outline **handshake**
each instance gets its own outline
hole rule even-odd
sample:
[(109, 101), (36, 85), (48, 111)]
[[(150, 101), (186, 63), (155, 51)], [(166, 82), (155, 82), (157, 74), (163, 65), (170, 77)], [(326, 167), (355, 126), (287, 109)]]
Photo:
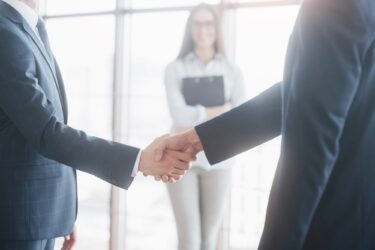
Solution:
[(183, 133), (172, 136), (166, 135), (158, 138), (142, 151), (138, 170), (144, 174), (144, 176), (153, 176), (158, 181), (162, 180), (164, 182), (176, 182), (182, 178), (190, 168), (190, 162), (195, 160), (197, 153), (204, 150), (199, 137), (194, 128)]

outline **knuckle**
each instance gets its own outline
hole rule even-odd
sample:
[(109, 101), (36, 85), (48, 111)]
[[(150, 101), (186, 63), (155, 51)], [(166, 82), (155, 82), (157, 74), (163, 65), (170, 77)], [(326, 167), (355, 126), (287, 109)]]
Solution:
[(166, 162), (169, 167), (173, 165), (174, 163), (172, 158), (168, 158), (166, 161)]

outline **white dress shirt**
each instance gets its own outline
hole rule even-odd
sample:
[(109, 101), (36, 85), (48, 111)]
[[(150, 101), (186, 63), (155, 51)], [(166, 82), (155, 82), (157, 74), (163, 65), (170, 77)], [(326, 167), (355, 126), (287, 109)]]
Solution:
[[(26, 21), (35, 33), (40, 40), (40, 38), (39, 33), (37, 29), (38, 19), (39, 21), (39, 16), (37, 12), (29, 6), (23, 2), (18, 0), (1, 0), (6, 3), (15, 9)], [(142, 152), (141, 150), (138, 154), (136, 161), (134, 165), (132, 173), (132, 177), (136, 176), (138, 172), (140, 160), (140, 157)]]
[[(166, 88), (168, 105), (173, 121), (172, 133), (175, 133), (177, 128), (181, 127), (186, 128), (193, 127), (207, 120), (205, 107), (199, 105), (195, 106), (190, 106), (185, 103), (185, 100), (181, 91), (182, 87), (182, 79), (188, 77), (223, 76), (224, 80), (224, 87), (226, 102), (231, 104), (233, 108), (243, 103), (245, 99), (245, 86), (241, 70), (235, 65), (229, 62), (226, 58), (219, 54), (216, 55), (208, 64), (204, 64), (192, 51), (183, 59), (176, 60), (168, 65), (165, 72), (165, 84)], [(198, 154), (197, 161), (193, 163), (193, 165), (207, 170), (225, 168), (233, 164), (233, 160), (228, 160), (211, 166), (208, 161), (204, 153), (204, 152)]]
[(38, 32), (37, 31), (37, 25), (39, 17), (37, 12), (29, 6), (23, 2), (19, 0), (1, 0), (6, 3), (15, 9), (26, 21), (35, 33), (39, 36)]

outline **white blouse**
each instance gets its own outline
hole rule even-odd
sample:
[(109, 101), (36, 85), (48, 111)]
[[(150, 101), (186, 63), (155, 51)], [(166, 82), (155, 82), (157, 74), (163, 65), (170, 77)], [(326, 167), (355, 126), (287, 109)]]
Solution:
[[(202, 63), (192, 51), (183, 59), (174, 61), (167, 66), (165, 73), (165, 84), (169, 109), (172, 117), (173, 123), (172, 133), (175, 133), (177, 128), (180, 127), (188, 128), (193, 127), (207, 120), (205, 107), (199, 105), (195, 106), (188, 106), (185, 102), (185, 100), (181, 91), (182, 87), (182, 79), (188, 77), (222, 76), (224, 80), (224, 87), (226, 102), (231, 104), (233, 108), (243, 103), (245, 98), (245, 86), (241, 70), (222, 56), (218, 54), (207, 64)], [(231, 166), (234, 160), (228, 160), (211, 166), (208, 161), (203, 152), (197, 155), (197, 161), (193, 163), (193, 166), (200, 167), (208, 170), (225, 168)]]

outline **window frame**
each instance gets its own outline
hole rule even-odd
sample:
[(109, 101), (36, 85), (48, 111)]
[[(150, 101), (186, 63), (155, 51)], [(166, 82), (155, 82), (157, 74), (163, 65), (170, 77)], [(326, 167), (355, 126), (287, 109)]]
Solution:
[[(123, 107), (130, 107), (127, 102), (131, 99), (129, 91), (125, 91), (129, 98), (124, 98), (124, 95), (119, 96), (114, 93), (124, 93), (124, 90), (129, 89), (131, 84), (123, 71), (125, 63), (125, 45), (126, 39), (125, 25), (126, 16), (142, 13), (172, 12), (187, 11), (194, 7), (194, 5), (184, 6), (177, 6), (154, 8), (139, 8), (135, 9), (131, 7), (131, 0), (116, 0), (116, 8), (110, 11), (88, 12), (83, 12), (53, 15), (43, 12), (43, 4), (41, 9), (42, 15), (45, 20), (72, 18), (82, 17), (111, 16), (115, 16), (115, 42), (113, 71), (112, 94), (113, 98), (112, 103), (112, 139), (116, 141), (124, 141), (123, 134), (130, 134), (130, 130), (124, 132), (124, 128), (129, 129), (129, 110), (123, 110)], [(126, 196), (116, 187), (112, 186), (110, 195), (110, 235), (109, 250), (116, 250), (125, 249), (126, 243), (124, 238), (126, 227), (126, 216), (120, 215), (118, 211), (124, 211), (126, 206)], [(236, 0), (221, 0), (217, 7), (223, 12), (236, 10), (246, 8), (269, 7), (290, 6), (295, 6), (300, 4), (301, 0), (250, 0), (246, 2), (232, 2)], [(228, 24), (224, 23), (225, 30), (235, 30), (235, 23), (229, 22)], [(223, 245), (227, 245), (227, 236), (222, 235), (225, 240), (220, 241), (219, 249), (224, 249)], [(44, 0), (45, 4), (49, 0)], [(123, 125), (124, 121), (128, 124)], [(126, 60), (132, 60), (127, 58)]]

